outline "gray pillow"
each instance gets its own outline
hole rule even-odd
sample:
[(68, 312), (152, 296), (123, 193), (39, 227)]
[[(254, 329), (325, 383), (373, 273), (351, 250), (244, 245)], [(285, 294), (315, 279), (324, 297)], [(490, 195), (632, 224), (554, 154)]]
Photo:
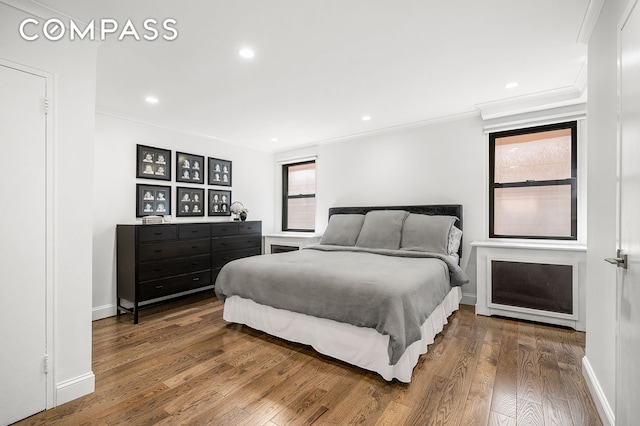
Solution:
[(381, 210), (379, 211), (371, 211), (366, 214), (363, 226), (356, 243), (356, 247), (370, 248), (399, 250), (403, 223), (409, 212), (398, 210)]
[(450, 216), (436, 216), (416, 214), (409, 214), (405, 221), (402, 233), (402, 237), (401, 250), (419, 251), (426, 252), (444, 254), (449, 254), (449, 235), (452, 227), (457, 218)]
[(362, 227), (365, 217), (363, 214), (336, 214), (331, 216), (329, 223), (321, 239), (320, 244), (347, 246), (354, 246)]

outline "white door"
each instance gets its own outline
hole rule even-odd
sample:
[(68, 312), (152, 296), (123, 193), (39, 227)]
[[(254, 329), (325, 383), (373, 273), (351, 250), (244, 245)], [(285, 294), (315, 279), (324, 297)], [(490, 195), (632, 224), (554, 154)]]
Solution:
[(8, 424), (46, 409), (46, 378), (44, 368), (44, 357), (46, 348), (46, 119), (44, 108), (46, 78), (0, 64), (0, 227), (0, 298), (2, 305), (0, 312), (0, 424)]
[(638, 358), (640, 351), (640, 76), (640, 9), (638, 3), (622, 27), (620, 34), (620, 144), (619, 148), (620, 174), (619, 215), (619, 247), (623, 255), (627, 254), (627, 269), (621, 264), (618, 268), (617, 281), (618, 303), (618, 350), (616, 405), (616, 425), (637, 425), (640, 420), (640, 365)]

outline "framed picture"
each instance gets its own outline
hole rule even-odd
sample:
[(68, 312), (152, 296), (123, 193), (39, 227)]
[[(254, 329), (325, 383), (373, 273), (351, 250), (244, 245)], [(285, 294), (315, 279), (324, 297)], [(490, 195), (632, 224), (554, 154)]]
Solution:
[(208, 215), (211, 216), (230, 216), (231, 214), (230, 210), (231, 200), (231, 191), (224, 190), (208, 189), (208, 204), (209, 202)]
[(141, 217), (153, 215), (163, 216), (171, 214), (171, 186), (166, 186), (137, 184), (137, 190), (136, 217)]
[(204, 216), (205, 205), (204, 196), (204, 188), (197, 188), (177, 187), (177, 209), (176, 216), (181, 217)]
[(208, 157), (208, 169), (209, 172), (208, 185), (231, 186), (232, 184), (232, 162), (230, 161), (213, 158)]
[(204, 184), (204, 156), (201, 156), (178, 152), (176, 152), (176, 182), (182, 182)]
[(170, 181), (171, 179), (171, 151), (142, 145), (137, 145), (137, 168), (136, 177), (141, 178), (165, 180)]

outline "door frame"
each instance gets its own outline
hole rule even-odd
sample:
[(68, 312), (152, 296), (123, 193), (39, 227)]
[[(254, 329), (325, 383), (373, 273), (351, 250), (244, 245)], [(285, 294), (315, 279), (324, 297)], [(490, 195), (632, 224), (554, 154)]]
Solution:
[[(617, 124), (616, 147), (616, 246), (618, 249), (622, 248), (621, 233), (622, 232), (621, 225), (622, 217), (621, 200), (622, 190), (621, 186), (622, 170), (622, 67), (621, 61), (622, 55), (622, 32), (631, 15), (637, 7), (640, 8), (640, 0), (628, 0), (624, 8), (617, 26), (617, 73), (616, 77), (617, 95)], [(621, 349), (620, 351), (620, 308), (621, 304), (620, 283), (620, 268), (616, 268), (616, 327), (615, 331), (616, 335), (615, 352), (615, 403), (613, 408), (614, 414), (614, 420), (618, 414), (620, 388), (620, 378), (623, 373), (620, 368)]]
[(55, 89), (55, 78), (54, 74), (5, 59), (0, 57), (0, 65), (44, 78), (45, 82), (45, 120), (45, 151), (46, 166), (45, 177), (46, 181), (45, 192), (46, 196), (45, 205), (45, 297), (45, 352), (47, 357), (45, 378), (46, 400), (46, 410), (56, 406), (55, 365), (55, 317), (54, 313), (55, 265), (54, 261), (55, 239), (54, 219), (55, 207), (54, 174), (55, 162), (55, 131), (54, 124), (55, 106), (53, 102)]

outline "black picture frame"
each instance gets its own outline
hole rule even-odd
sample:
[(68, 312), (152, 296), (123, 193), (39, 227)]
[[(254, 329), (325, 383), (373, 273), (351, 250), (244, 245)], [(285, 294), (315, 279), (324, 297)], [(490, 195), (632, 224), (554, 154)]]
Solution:
[(153, 147), (137, 144), (137, 163), (136, 177), (140, 178), (162, 180), (171, 181), (171, 150), (169, 150)]
[(209, 157), (208, 160), (208, 185), (225, 186), (232, 186), (232, 161), (226, 160)]
[(181, 187), (177, 187), (176, 206), (176, 217), (193, 217), (204, 216), (205, 207), (204, 188)]
[(143, 217), (153, 215), (162, 216), (171, 214), (171, 186), (137, 184), (136, 199), (136, 217)]
[(199, 184), (204, 184), (205, 168), (205, 157), (197, 155), (180, 152), (176, 152), (176, 181), (179, 182)]
[(231, 190), (208, 189), (208, 216), (230, 216), (231, 214), (230, 207), (232, 203)]

